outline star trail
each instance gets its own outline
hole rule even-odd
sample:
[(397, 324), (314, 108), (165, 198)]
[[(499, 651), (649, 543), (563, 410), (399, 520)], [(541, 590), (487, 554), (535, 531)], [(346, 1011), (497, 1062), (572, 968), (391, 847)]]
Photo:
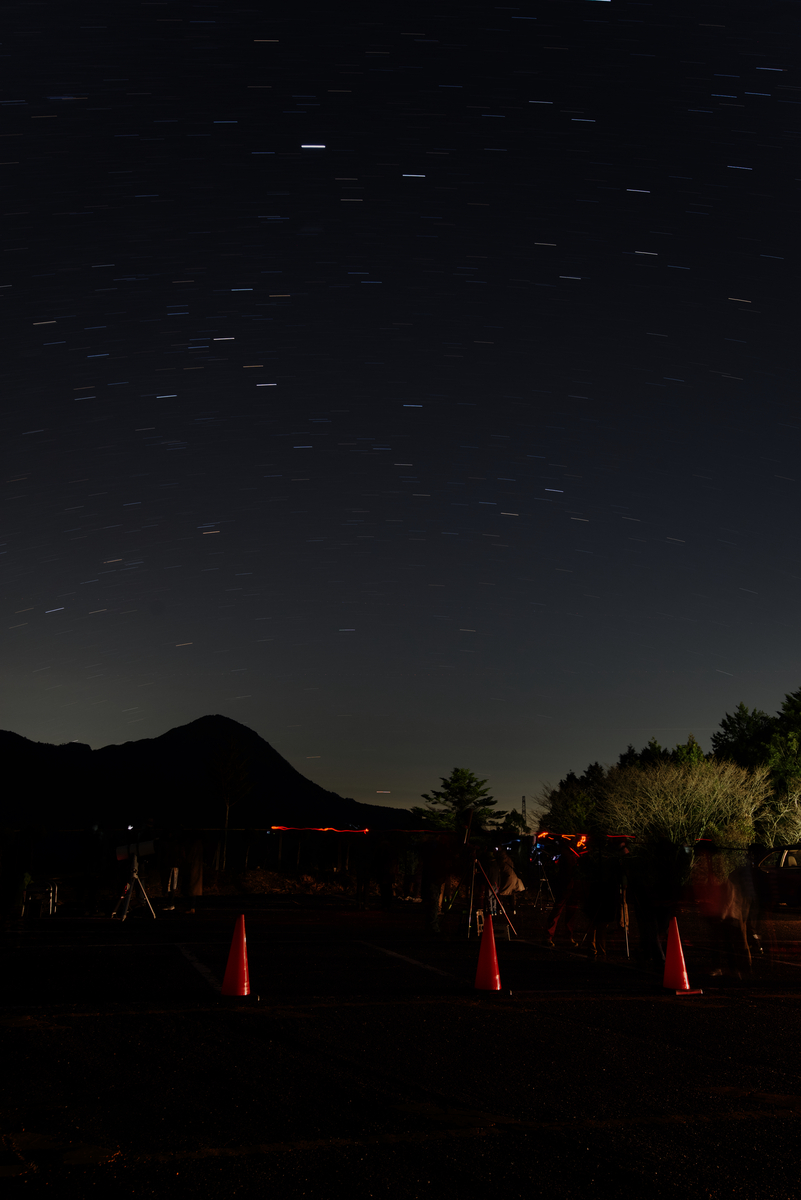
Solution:
[(723, 714), (742, 699), (767, 709), (799, 682), (797, 304), (795, 286), (801, 85), (797, 61), (798, 8), (789, 4), (654, 4), (573, 0), (506, 7), (449, 4), (298, 12), (123, 0), (116, 5), (46, 3), (6, 14), (0, 148), (0, 292), (6, 336), (2, 373), (2, 726), (35, 740), (101, 745), (146, 737), (217, 711), (250, 726), (314, 781), (355, 799), (407, 806), (457, 763), (489, 779), (503, 808), (589, 760), (613, 761), (628, 742), (708, 740)]

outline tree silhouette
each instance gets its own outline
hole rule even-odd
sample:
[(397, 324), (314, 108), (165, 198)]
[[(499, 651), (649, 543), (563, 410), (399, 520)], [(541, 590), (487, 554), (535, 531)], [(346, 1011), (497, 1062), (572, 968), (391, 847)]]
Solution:
[[(777, 728), (779, 720), (758, 709), (749, 710), (741, 701), (733, 713), (726, 713), (720, 724), (720, 729), (711, 736), (713, 752), (719, 759), (727, 759), (749, 769), (764, 764), (768, 758), (768, 746)], [(787, 696), (783, 708), (786, 712), (791, 697)]]
[(432, 794), (423, 794), (422, 798), (427, 801), (427, 805), (414, 807), (410, 810), (417, 817), (423, 819), (443, 830), (454, 830), (468, 822), (470, 813), (478, 826), (505, 814), (492, 812), (497, 802), (489, 794), (489, 789), (484, 786), (488, 780), (479, 780), (471, 770), (455, 767), (448, 778), (441, 777), (442, 790), (432, 790)]
[(225, 871), (230, 808), (251, 792), (253, 787), (248, 768), (249, 761), (233, 737), (229, 737), (214, 760), (211, 773), (214, 786), (225, 807), (225, 816), (222, 861), (222, 870)]

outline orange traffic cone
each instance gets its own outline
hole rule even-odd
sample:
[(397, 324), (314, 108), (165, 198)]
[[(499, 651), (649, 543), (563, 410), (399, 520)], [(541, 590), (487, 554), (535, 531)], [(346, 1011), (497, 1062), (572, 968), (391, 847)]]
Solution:
[(482, 933), (475, 984), (475, 990), (501, 991), (501, 985), (494, 934), (492, 918), (487, 916)]
[(663, 983), (663, 988), (675, 990), (676, 994), (702, 994), (701, 989), (691, 989), (686, 967), (676, 918), (673, 917), (669, 926)]
[(250, 994), (250, 987), (246, 943), (245, 922), (243, 913), (237, 920), (228, 959), (221, 991), (223, 996), (246, 996)]

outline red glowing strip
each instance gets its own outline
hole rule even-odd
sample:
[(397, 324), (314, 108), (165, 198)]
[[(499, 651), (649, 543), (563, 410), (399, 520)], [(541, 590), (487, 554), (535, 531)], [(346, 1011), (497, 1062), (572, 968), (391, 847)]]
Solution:
[(332, 827), (296, 827), (282, 826), (278, 825), (269, 827), (274, 831), (297, 831), (301, 832), (305, 831), (326, 832), (353, 833), (367, 834), (370, 830), (366, 829), (339, 829)]

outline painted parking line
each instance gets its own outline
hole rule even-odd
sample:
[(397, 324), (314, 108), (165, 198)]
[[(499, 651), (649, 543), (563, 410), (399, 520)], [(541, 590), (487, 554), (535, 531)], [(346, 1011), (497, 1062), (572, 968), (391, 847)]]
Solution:
[(184, 943), (183, 944), (175, 943), (177, 948), (194, 968), (198, 972), (214, 991), (221, 993), (221, 983), (209, 968), (199, 961), (191, 951), (188, 944)]
[(363, 945), (384, 954), (429, 971), (451, 979), (455, 979), (464, 984), (467, 982), (464, 978), (422, 962), (366, 941), (361, 941), (356, 944)]

